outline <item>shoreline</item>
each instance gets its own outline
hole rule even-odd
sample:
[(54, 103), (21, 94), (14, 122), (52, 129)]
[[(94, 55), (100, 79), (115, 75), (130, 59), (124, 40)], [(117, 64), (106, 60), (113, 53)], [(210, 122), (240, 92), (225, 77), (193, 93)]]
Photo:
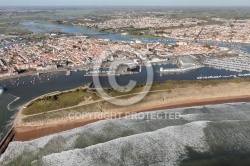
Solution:
[[(77, 120), (69, 121), (65, 123), (47, 125), (39, 126), (35, 126), (15, 127), (15, 124), (13, 128), (15, 132), (15, 135), (12, 141), (28, 141), (46, 136), (73, 129), (87, 125), (101, 120), (106, 120), (104, 119), (79, 119), (81, 120)], [(129, 113), (137, 113), (155, 111), (167, 109), (183, 108), (187, 107), (191, 107), (209, 105), (213, 105), (231, 103), (250, 102), (250, 95), (243, 95), (239, 96), (236, 96), (208, 98), (204, 99), (196, 100), (187, 100), (180, 103), (177, 102), (173, 103), (167, 103), (155, 106), (149, 107), (145, 107), (133, 110)], [(119, 117), (123, 117), (127, 114), (123, 112)], [(17, 113), (19, 114), (22, 112), (20, 111)], [(114, 118), (116, 117), (111, 117)]]
[(0, 77), (0, 81), (12, 79), (20, 78), (28, 76), (33, 76), (40, 72), (44, 74), (51, 73), (63, 72), (64, 70), (66, 73), (67, 69), (60, 69), (58, 70), (53, 70), (39, 71), (25, 73), (13, 75), (12, 76), (8, 76)]
[(87, 71), (88, 69), (88, 65), (87, 67), (81, 66), (77, 67), (67, 68), (63, 68), (48, 70), (35, 71), (31, 72), (23, 73), (10, 76), (8, 76), (0, 77), (0, 81), (12, 79), (20, 78), (28, 76), (32, 76), (37, 75), (37, 73), (47, 74), (50, 73), (55, 73), (64, 72), (71, 71), (71, 72), (75, 70), (82, 71)]

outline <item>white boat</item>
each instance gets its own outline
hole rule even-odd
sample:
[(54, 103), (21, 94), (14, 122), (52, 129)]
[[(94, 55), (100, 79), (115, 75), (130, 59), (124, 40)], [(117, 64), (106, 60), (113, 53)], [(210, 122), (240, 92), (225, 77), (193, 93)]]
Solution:
[(1, 95), (4, 91), (4, 88), (0, 87), (0, 93)]

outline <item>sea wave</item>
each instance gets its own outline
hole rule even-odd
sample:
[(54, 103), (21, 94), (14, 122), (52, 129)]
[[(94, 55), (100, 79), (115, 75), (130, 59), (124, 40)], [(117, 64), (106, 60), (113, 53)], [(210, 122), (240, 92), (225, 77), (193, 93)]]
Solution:
[(161, 164), (174, 165), (182, 159), (187, 157), (186, 146), (191, 147), (198, 151), (207, 151), (209, 148), (205, 140), (205, 136), (203, 130), (206, 126), (208, 122), (194, 122), (184, 125), (167, 127), (153, 132), (144, 133), (116, 139), (108, 142), (91, 146), (84, 149), (78, 149), (50, 155), (42, 157), (42, 159), (38, 161), (33, 162), (33, 165), (58, 165), (64, 166), (73, 165), (77, 166), (84, 165), (94, 165), (98, 166), (109, 165), (115, 166), (119, 163), (123, 165), (142, 165)]
[[(151, 118), (145, 119), (133, 119), (129, 118), (113, 119), (104, 120), (82, 127), (30, 141), (24, 142), (12, 142), (0, 159), (0, 165), (81, 165), (154, 165), (172, 165), (179, 164), (184, 160), (189, 158), (189, 148), (196, 152), (201, 153), (215, 154), (217, 153), (241, 151), (250, 152), (250, 116), (249, 112), (250, 108), (250, 103), (233, 103), (229, 104), (213, 105), (204, 106), (154, 111), (164, 117), (164, 113), (174, 112), (178, 112), (182, 115), (180, 119), (155, 119)], [(152, 115), (153, 112), (148, 112), (143, 114)]]

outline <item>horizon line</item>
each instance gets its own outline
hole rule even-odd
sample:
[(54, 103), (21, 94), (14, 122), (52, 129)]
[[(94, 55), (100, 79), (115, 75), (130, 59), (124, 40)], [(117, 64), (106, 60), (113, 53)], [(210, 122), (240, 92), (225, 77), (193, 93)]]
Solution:
[(250, 7), (250, 5), (239, 6), (227, 5), (201, 5), (203, 6), (197, 5), (187, 5), (183, 6), (175, 5), (153, 5), (155, 6), (149, 5), (1, 5), (0, 8), (3, 7), (243, 7), (245, 8)]

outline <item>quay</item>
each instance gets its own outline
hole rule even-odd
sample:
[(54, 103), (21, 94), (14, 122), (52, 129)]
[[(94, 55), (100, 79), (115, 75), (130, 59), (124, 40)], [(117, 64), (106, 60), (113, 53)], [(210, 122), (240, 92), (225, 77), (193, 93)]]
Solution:
[(171, 73), (169, 74), (174, 73), (172, 74), (177, 73), (183, 73), (194, 70), (201, 68), (203, 67), (201, 66), (193, 66), (195, 67), (181, 68), (176, 68), (164, 69), (161, 67), (159, 71), (156, 72), (161, 73)]

